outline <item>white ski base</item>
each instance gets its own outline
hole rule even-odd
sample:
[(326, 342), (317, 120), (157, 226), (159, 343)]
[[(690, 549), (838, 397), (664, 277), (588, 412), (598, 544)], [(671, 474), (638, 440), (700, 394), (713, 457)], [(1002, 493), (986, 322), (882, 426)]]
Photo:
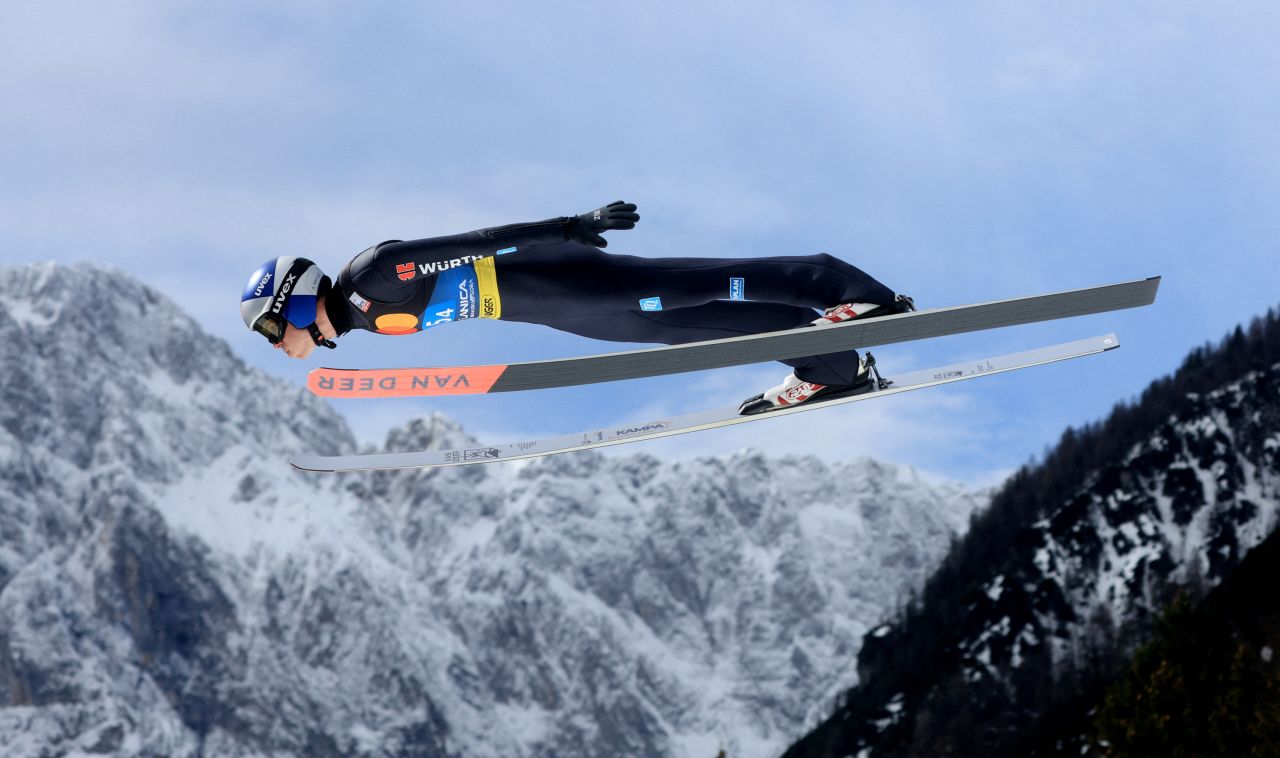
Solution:
[(739, 415), (737, 405), (649, 422), (617, 426), (544, 439), (465, 449), (335, 456), (298, 455), (290, 459), (291, 465), (300, 470), (324, 472), (366, 471), (408, 468), (430, 468), (485, 463), (535, 457), (619, 444), (762, 420), (790, 414), (883, 397), (911, 390), (941, 385), (1104, 352), (1120, 347), (1118, 337), (1114, 333), (1106, 335), (995, 357), (884, 377), (892, 383), (886, 388), (859, 395), (822, 400), (748, 416)]

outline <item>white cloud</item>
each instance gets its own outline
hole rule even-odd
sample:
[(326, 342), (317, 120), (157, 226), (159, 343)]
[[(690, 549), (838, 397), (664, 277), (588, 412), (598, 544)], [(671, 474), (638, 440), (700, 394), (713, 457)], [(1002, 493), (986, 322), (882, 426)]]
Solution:
[[(255, 364), (299, 382), (306, 370), (249, 347), (234, 307), (243, 279), (262, 259), (284, 252), (307, 254), (334, 269), (365, 246), (385, 238), (423, 236), (584, 210), (619, 197), (639, 202), (644, 220), (636, 231), (614, 236), (610, 251), (649, 255), (740, 256), (833, 252), (934, 307), (1163, 273), (1169, 277), (1157, 309), (1104, 320), (1127, 340), (1122, 375), (1055, 369), (989, 389), (935, 391), (660, 443), (721, 449), (790, 437), (840, 445), (849, 426), (875, 430), (887, 450), (926, 455), (907, 435), (950, 440), (961, 453), (928, 452), (955, 472), (1004, 471), (1037, 451), (1046, 426), (1091, 420), (1120, 388), (1133, 392), (1195, 345), (1274, 303), (1277, 220), (1269, 203), (1280, 183), (1274, 125), (1280, 117), (1279, 9), (1157, 4), (1050, 6), (983, 3), (960, 7), (826, 3), (599, 6), (588, 13), (560, 4), (88, 3), (9, 3), (0, 8), (0, 95), (11, 105), (0, 118), (0, 258), (111, 262), (179, 298), (213, 333), (231, 338)], [(527, 434), (704, 406), (673, 403), (674, 383), (655, 381), (433, 405), (486, 435)], [(350, 340), (335, 358), (345, 362), (403, 365), (595, 352), (612, 346), (506, 325), (398, 340)], [(732, 402), (748, 387), (772, 385), (785, 369), (770, 367), (687, 377), (699, 391)], [(1005, 452), (966, 453), (964, 428), (980, 419), (1012, 429)], [(891, 353), (896, 361), (1032, 339), (1023, 333)], [(404, 412), (371, 405), (354, 420), (365, 437)], [(1235, 263), (1210, 266), (1205, 261), (1225, 250)]]

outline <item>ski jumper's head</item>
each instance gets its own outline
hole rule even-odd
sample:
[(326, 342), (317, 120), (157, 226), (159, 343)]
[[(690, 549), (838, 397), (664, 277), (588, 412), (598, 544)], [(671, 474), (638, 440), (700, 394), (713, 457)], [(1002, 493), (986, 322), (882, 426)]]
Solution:
[(330, 280), (313, 261), (300, 257), (282, 256), (266, 262), (253, 273), (247, 282), (240, 305), (242, 318), (249, 328), (263, 335), (273, 345), (293, 357), (306, 358), (316, 346), (337, 347), (334, 343), (325, 337), (317, 323), (319, 304), (332, 285)]

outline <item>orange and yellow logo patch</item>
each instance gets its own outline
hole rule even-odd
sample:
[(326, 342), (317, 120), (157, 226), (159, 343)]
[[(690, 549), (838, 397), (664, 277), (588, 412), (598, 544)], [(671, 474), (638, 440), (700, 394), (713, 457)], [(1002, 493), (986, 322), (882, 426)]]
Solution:
[(417, 331), (418, 323), (418, 318), (411, 314), (401, 313), (379, 315), (375, 321), (376, 332), (383, 334), (396, 335), (409, 334)]

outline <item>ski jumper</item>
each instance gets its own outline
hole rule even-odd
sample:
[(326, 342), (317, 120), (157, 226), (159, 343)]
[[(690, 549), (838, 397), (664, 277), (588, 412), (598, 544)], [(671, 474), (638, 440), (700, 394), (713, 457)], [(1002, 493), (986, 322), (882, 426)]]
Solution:
[[(355, 328), (386, 334), (409, 334), (447, 322), (479, 317), (538, 324), (600, 340), (644, 343), (677, 344), (803, 327), (813, 321), (819, 310), (850, 301), (889, 305), (895, 293), (856, 267), (827, 254), (753, 258), (650, 258), (605, 253), (596, 247), (565, 239), (564, 218), (483, 229), (458, 235), (410, 241), (387, 241), (366, 249), (349, 262), (326, 297), (326, 309), (339, 335)], [(852, 384), (860, 366), (857, 350), (785, 360), (802, 381), (828, 385)]]

